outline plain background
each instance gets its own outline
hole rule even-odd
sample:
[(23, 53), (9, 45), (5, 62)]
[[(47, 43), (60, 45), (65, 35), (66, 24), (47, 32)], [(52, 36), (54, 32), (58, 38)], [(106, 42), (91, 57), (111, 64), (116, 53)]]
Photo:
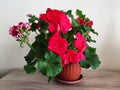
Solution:
[[(81, 9), (86, 15), (94, 21), (94, 23), (93, 27), (99, 34), (99, 36), (92, 35), (93, 38), (97, 40), (97, 43), (90, 44), (97, 48), (97, 52), (99, 56), (102, 63), (99, 69), (119, 70), (120, 70), (120, 0), (0, 0), (0, 76), (15, 68), (23, 68), (23, 67), (26, 63), (24, 60), (24, 56), (28, 53), (29, 49), (26, 45), (25, 48), (20, 48), (18, 42), (16, 42), (14, 38), (10, 36), (8, 31), (10, 26), (14, 25), (21, 21), (26, 22), (28, 18), (27, 19), (26, 14), (32, 13), (33, 14), (39, 16), (40, 13), (45, 13), (45, 11), (48, 7), (51, 8), (57, 9), (64, 10), (66, 11), (70, 9), (74, 11), (77, 9)], [(31, 38), (32, 41), (32, 39), (34, 35)]]

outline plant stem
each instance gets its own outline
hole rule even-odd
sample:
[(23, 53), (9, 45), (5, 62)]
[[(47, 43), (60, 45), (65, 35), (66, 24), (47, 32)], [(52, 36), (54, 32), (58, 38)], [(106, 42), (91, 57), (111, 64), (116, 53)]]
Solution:
[(24, 42), (36, 53), (37, 53), (36, 49), (29, 43), (28, 42)]
[(26, 43), (34, 52), (35, 53), (37, 54), (37, 52), (35, 48), (27, 41), (29, 40), (27, 40), (29, 35), (28, 32), (25, 32), (25, 35), (21, 32), (22, 30), (20, 32), (22, 36), (21, 35), (21, 39), (22, 43)]

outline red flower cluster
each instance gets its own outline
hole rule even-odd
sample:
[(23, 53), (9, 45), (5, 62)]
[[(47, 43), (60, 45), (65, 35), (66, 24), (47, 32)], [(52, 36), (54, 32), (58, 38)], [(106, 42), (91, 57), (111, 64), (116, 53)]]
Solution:
[(75, 47), (79, 50), (77, 51), (76, 51), (69, 49), (67, 40), (66, 39), (61, 37), (59, 33), (60, 32), (57, 32), (51, 36), (48, 44), (48, 49), (54, 52), (60, 56), (62, 60), (62, 66), (63, 66), (69, 63), (75, 63), (80, 61), (81, 60), (85, 60), (85, 55), (83, 53), (86, 48), (86, 46), (87, 46), (85, 37), (83, 36), (79, 33), (76, 34), (77, 39), (73, 41), (75, 42), (74, 43)]
[[(10, 26), (9, 33), (10, 34), (14, 37), (16, 38), (20, 38), (22, 32), (23, 34), (24, 31), (25, 30), (27, 29), (28, 31), (30, 28), (30, 24), (29, 23), (25, 23), (21, 22), (17, 25), (13, 25), (11, 28)], [(23, 32), (19, 31), (22, 30)]]
[(67, 33), (69, 29), (70, 29), (72, 25), (71, 25), (69, 20), (65, 13), (61, 11), (57, 10), (53, 10), (49, 8), (48, 8), (46, 12), (46, 14), (41, 14), (40, 17), (41, 20), (46, 20), (44, 21), (48, 22), (49, 26), (48, 28), (50, 32), (62, 31), (60, 32), (64, 33)]
[(68, 45), (68, 44), (67, 40), (61, 37), (59, 33), (60, 32), (57, 32), (51, 36), (49, 41), (48, 48), (50, 50), (56, 53), (61, 56), (66, 52)]
[(82, 18), (78, 17), (77, 19), (79, 23), (79, 24), (84, 25), (88, 25), (86, 26), (92, 27), (93, 23), (93, 21), (89, 21), (87, 22)]
[(85, 37), (79, 33), (76, 34), (76, 38), (78, 38), (73, 42), (75, 47), (77, 47), (75, 48), (79, 50), (76, 51), (69, 49), (68, 45), (68, 41), (60, 35), (60, 33), (67, 34), (67, 33), (71, 27), (72, 26), (69, 20), (69, 19), (65, 13), (61, 11), (57, 10), (53, 10), (49, 8), (48, 8), (46, 12), (46, 14), (41, 14), (40, 17), (41, 20), (46, 20), (44, 21), (48, 22), (49, 26), (48, 28), (49, 30), (52, 34), (52, 35), (49, 40), (48, 45), (48, 49), (52, 51), (60, 56), (62, 60), (62, 66), (63, 66), (69, 63), (75, 63), (80, 61), (81, 60), (85, 60), (85, 57), (83, 53), (86, 48), (86, 46), (87, 46)]
[(16, 38), (20, 38), (20, 33), (18, 29), (19, 29), (18, 26), (13, 25), (11, 28), (10, 26), (9, 33), (10, 34), (14, 37)]
[(74, 44), (75, 46), (81, 53), (84, 52), (85, 48), (86, 50), (86, 44), (87, 46), (86, 41), (85, 37), (80, 33), (77, 33), (76, 36), (77, 39), (74, 41)]
[(62, 64), (63, 66), (69, 63), (70, 62), (71, 63), (75, 63), (80, 61), (81, 60), (85, 60), (85, 55), (83, 53), (86, 48), (86, 46), (87, 46), (85, 37), (79, 33), (76, 34), (77, 39), (73, 41), (75, 42), (74, 43), (75, 47), (79, 50), (77, 51), (76, 51), (69, 49), (66, 51), (67, 52), (62, 55), (61, 56), (62, 60)]

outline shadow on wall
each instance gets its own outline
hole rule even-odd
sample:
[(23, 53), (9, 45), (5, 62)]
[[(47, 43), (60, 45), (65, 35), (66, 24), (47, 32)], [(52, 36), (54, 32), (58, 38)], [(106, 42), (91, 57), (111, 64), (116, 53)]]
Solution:
[(113, 22), (109, 24), (108, 27), (109, 27), (107, 31), (108, 31), (106, 34), (105, 39), (104, 37), (104, 41), (101, 47), (100, 46), (101, 51), (100, 49), (100, 55), (101, 57), (100, 58), (102, 62), (101, 65), (102, 68), (101, 69), (116, 70), (120, 70), (120, 44), (119, 46), (120, 42), (117, 41), (117, 38), (115, 32), (116, 32), (115, 23)]

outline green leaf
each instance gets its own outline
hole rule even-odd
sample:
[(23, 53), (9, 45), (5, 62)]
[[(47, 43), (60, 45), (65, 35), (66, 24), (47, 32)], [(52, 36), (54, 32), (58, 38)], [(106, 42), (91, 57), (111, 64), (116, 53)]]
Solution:
[(87, 17), (88, 18), (85, 18), (86, 23), (87, 22), (91, 20)]
[(96, 52), (96, 48), (91, 47), (88, 45), (85, 51), (85, 54), (95, 54)]
[(35, 57), (35, 52), (33, 50), (29, 50), (31, 51), (24, 57), (28, 65), (29, 64), (30, 64), (34, 61)]
[(42, 20), (40, 22), (41, 30), (45, 30), (44, 31), (48, 29), (48, 23)]
[(78, 25), (75, 19), (74, 20), (74, 16), (72, 14), (72, 10), (69, 10), (65, 13), (71, 18), (72, 24), (73, 27), (77, 27)]
[(82, 18), (85, 19), (85, 15), (83, 15), (82, 10), (81, 12), (78, 8), (76, 11), (76, 15), (77, 15)]
[(45, 55), (45, 60), (41, 59), (39, 59), (38, 66), (38, 70), (43, 73), (43, 74), (48, 76), (49, 80), (47, 81), (49, 81), (61, 72), (62, 68), (61, 63), (61, 61), (58, 55), (57, 55), (52, 52), (47, 52)]
[(91, 42), (95, 43), (96, 41), (90, 38), (92, 37), (88, 35), (87, 34), (86, 38), (89, 43)]
[(90, 65), (86, 60), (81, 60), (80, 62), (80, 66), (87, 69), (88, 67), (89, 69)]
[(39, 20), (34, 14), (33, 16), (29, 18), (29, 22), (32, 23), (36, 22), (35, 21), (35, 20)]
[(47, 40), (44, 39), (44, 34), (39, 34), (35, 39), (35, 41), (32, 45), (32, 46), (36, 51), (36, 52), (31, 49), (28, 54), (24, 57), (27, 63), (27, 64), (31, 65), (35, 65), (37, 60), (36, 58), (43, 58), (45, 54), (45, 53), (47, 50)]
[(88, 46), (87, 47), (85, 51), (86, 60), (82, 61), (81, 59), (80, 64), (83, 68), (89, 68), (90, 67), (95, 70), (96, 69), (99, 67), (100, 63), (101, 63), (97, 54), (96, 53), (96, 48), (95, 48)]
[(48, 70), (47, 64), (47, 60), (39, 59), (38, 62), (38, 69), (41, 73), (42, 72), (43, 75), (47, 75), (47, 68)]
[(40, 57), (38, 58), (43, 58), (45, 53), (48, 49), (47, 47), (48, 43), (47, 45), (48, 42), (45, 38), (45, 34), (40, 34), (35, 38), (35, 42), (31, 45), (37, 50), (37, 54), (39, 55), (36, 55)]
[(27, 73), (31, 74), (36, 72), (36, 67), (35, 67), (32, 65), (26, 65), (25, 64), (24, 69)]
[(95, 29), (91, 29), (91, 32), (94, 34), (98, 35), (98, 33), (93, 30)]
[(87, 57), (87, 62), (90, 64), (91, 68), (95, 70), (96, 69), (98, 68), (101, 62), (99, 61), (99, 57), (95, 54), (96, 55), (91, 55), (88, 59)]
[(48, 82), (49, 82), (55, 78), (53, 77), (48, 77)]
[(33, 22), (31, 26), (31, 30), (34, 31), (36, 31), (37, 27), (37, 24)]

